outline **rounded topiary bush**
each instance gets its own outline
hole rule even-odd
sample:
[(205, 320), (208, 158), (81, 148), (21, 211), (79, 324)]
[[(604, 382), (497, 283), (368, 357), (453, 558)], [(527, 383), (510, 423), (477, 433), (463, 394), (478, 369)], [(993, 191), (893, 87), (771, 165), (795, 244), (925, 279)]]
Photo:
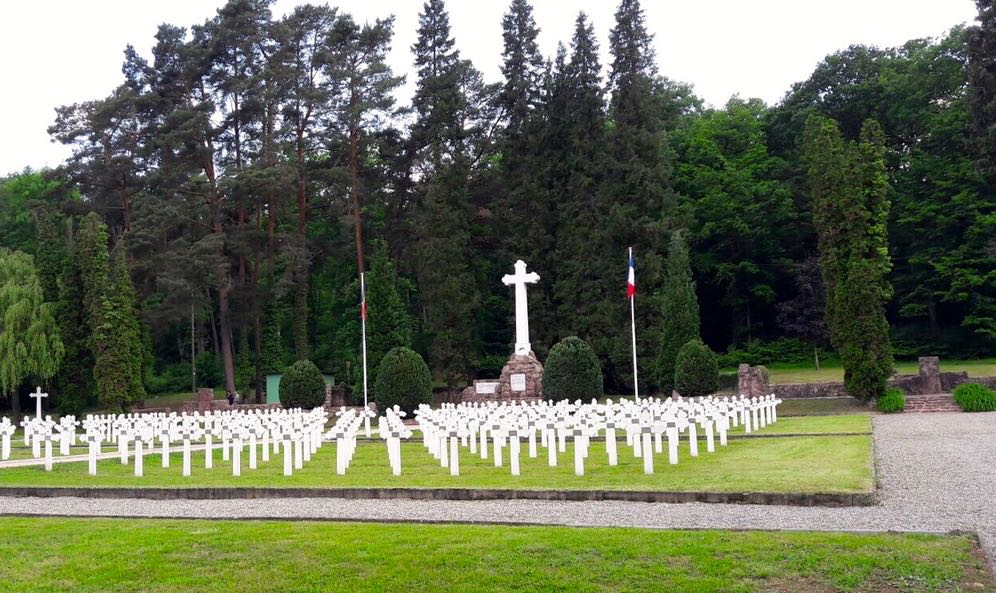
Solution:
[(547, 400), (580, 399), (599, 398), (603, 393), (603, 375), (599, 360), (590, 345), (579, 337), (572, 336), (563, 339), (550, 350), (543, 372), (543, 395)]
[(430, 403), (432, 394), (432, 379), (430, 371), (422, 356), (407, 347), (396, 347), (387, 352), (379, 365), (374, 390), (375, 399), (379, 409), (385, 409), (396, 405), (407, 411), (414, 410), (418, 405)]
[(299, 360), (285, 370), (279, 384), (279, 396), (281, 405), (285, 408), (297, 408), (310, 409), (324, 405), (325, 399), (325, 383), (323, 375), (316, 365), (309, 360)]
[(885, 393), (877, 399), (876, 404), (879, 411), (885, 413), (894, 413), (903, 412), (905, 405), (905, 395), (899, 388), (888, 388)]
[(685, 343), (680, 349), (676, 358), (674, 383), (676, 391), (684, 397), (702, 397), (713, 393), (718, 389), (719, 373), (716, 355), (701, 341), (696, 339)]
[(983, 412), (996, 411), (996, 392), (982, 385), (976, 384), (963, 384), (956, 387), (953, 393), (953, 398), (963, 412)]

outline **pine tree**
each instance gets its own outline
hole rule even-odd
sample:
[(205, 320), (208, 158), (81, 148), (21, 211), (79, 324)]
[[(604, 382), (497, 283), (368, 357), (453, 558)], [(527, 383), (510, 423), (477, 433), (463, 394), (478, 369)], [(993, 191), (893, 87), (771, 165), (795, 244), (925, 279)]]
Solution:
[(885, 316), (885, 305), (893, 294), (886, 277), (891, 268), (887, 242), (888, 196), (889, 187), (885, 167), (884, 135), (878, 123), (871, 119), (862, 127), (860, 144), (845, 144), (836, 123), (814, 115), (807, 124), (803, 147), (809, 168), (814, 221), (819, 237), (820, 264), (827, 293), (827, 324), (832, 344), (839, 355), (845, 371), (845, 387), (852, 396), (867, 401), (884, 393), (893, 362), (888, 323)]
[(666, 259), (664, 286), (660, 296), (661, 308), (660, 341), (656, 363), (656, 380), (663, 394), (670, 394), (674, 387), (675, 366), (679, 350), (690, 341), (699, 339), (700, 325), (699, 307), (691, 271), (688, 248), (682, 231), (677, 231), (672, 235)]

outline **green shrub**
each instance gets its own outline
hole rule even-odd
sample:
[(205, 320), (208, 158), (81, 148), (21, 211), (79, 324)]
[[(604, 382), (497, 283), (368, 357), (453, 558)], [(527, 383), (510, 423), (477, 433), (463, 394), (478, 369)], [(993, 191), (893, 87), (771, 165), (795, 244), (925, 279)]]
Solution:
[(885, 394), (876, 399), (876, 403), (878, 410), (883, 413), (895, 413), (903, 411), (905, 404), (905, 397), (903, 392), (897, 388), (890, 388), (886, 390)]
[(715, 354), (700, 340), (691, 340), (682, 346), (678, 353), (675, 366), (675, 390), (684, 397), (699, 397), (714, 393), (718, 389), (719, 377), (718, 366)]
[[(813, 345), (805, 341), (794, 338), (780, 338), (770, 341), (755, 339), (748, 344), (737, 346), (731, 345), (726, 353), (717, 355), (718, 364), (720, 368), (737, 368), (739, 364), (745, 363), (754, 366), (762, 365), (769, 366), (774, 363), (803, 364), (809, 364), (814, 362), (814, 354)], [(832, 352), (820, 349), (820, 361), (829, 360), (834, 356)]]
[(964, 412), (985, 412), (996, 411), (996, 392), (982, 385), (976, 384), (963, 384), (956, 387), (953, 393), (954, 400)]
[(544, 366), (543, 381), (543, 394), (545, 399), (557, 401), (567, 399), (571, 400), (578, 399), (586, 400), (601, 397), (603, 393), (603, 376), (600, 363), (591, 346), (579, 337), (571, 336), (563, 339), (551, 349)]
[(325, 383), (323, 375), (316, 365), (309, 360), (299, 360), (285, 370), (280, 380), (279, 389), (280, 402), (284, 408), (296, 408), (311, 409), (323, 405), (325, 400)]
[(381, 410), (396, 405), (407, 411), (414, 410), (420, 404), (431, 402), (432, 392), (432, 379), (430, 371), (423, 358), (417, 352), (405, 347), (395, 347), (388, 351), (383, 358), (378, 368), (374, 391), (375, 400)]

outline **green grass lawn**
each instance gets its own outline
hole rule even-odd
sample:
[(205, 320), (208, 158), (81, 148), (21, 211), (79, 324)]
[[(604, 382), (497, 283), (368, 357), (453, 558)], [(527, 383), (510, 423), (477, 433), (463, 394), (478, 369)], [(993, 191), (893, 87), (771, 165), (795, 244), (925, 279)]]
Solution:
[(665, 531), (613, 528), (522, 527), (494, 526), (43, 518), (0, 518), (0, 593), (50, 593), (141, 592), (158, 593), (384, 592), (632, 592), (684, 591), (738, 593), (773, 591), (796, 593), (827, 592), (995, 592), (970, 536), (950, 535), (741, 532), (733, 531)]
[[(150, 396), (145, 399), (141, 407), (148, 408), (161, 408), (166, 407), (174, 409), (179, 409), (184, 402), (192, 401), (196, 401), (196, 395), (188, 391), (181, 392), (162, 394), (154, 396)], [(223, 399), (227, 396), (224, 388), (215, 388), (214, 393), (215, 399)]]
[(848, 397), (841, 398), (793, 399), (786, 399), (778, 406), (779, 422), (786, 420), (790, 417), (838, 415), (844, 414), (853, 415), (868, 415), (875, 409), (854, 398)]
[[(255, 470), (248, 470), (248, 451), (243, 451), (242, 476), (232, 477), (230, 462), (221, 462), (221, 451), (215, 451), (215, 468), (205, 471), (203, 451), (193, 454), (193, 476), (181, 477), (181, 454), (172, 453), (170, 469), (162, 468), (159, 454), (145, 457), (144, 477), (134, 477), (132, 465), (123, 466), (115, 459), (100, 461), (96, 477), (86, 474), (86, 462), (56, 464), (51, 472), (45, 472), (41, 466), (0, 469), (0, 486), (241, 487), (365, 487), (591, 489), (678, 491), (841, 493), (870, 491), (873, 483), (871, 436), (813, 436), (763, 439), (730, 439), (728, 447), (717, 447), (716, 453), (708, 454), (702, 442), (699, 458), (689, 457), (687, 441), (682, 441), (678, 465), (668, 465), (666, 452), (655, 455), (655, 475), (644, 475), (641, 462), (622, 443), (617, 467), (607, 465), (604, 441), (591, 443), (585, 476), (574, 476), (572, 443), (568, 442), (567, 452), (559, 455), (557, 468), (548, 467), (545, 449), (540, 448), (538, 459), (529, 459), (524, 441), (520, 477), (510, 475), (507, 447), (504, 451), (504, 468), (495, 468), (492, 459), (482, 460), (465, 449), (460, 450), (461, 476), (450, 476), (418, 441), (403, 444), (403, 476), (395, 477), (390, 472), (383, 442), (361, 442), (345, 476), (335, 475), (335, 445), (327, 444), (291, 478), (282, 475), (282, 456), (275, 457)], [(858, 421), (845, 420), (843, 424), (823, 428), (857, 427)], [(786, 418), (787, 429), (793, 429)]]
[[(839, 363), (832, 362), (822, 366), (819, 371), (810, 365), (788, 364), (776, 363), (768, 366), (770, 383), (806, 383), (843, 381), (843, 370)], [(941, 360), (940, 368), (941, 372), (957, 372), (966, 371), (970, 376), (996, 376), (996, 358), (968, 361), (953, 361)], [(901, 361), (894, 364), (897, 371), (902, 374), (918, 374), (918, 361)]]
[[(821, 434), (844, 433), (868, 433), (872, 431), (871, 417), (867, 415), (835, 415), (782, 417), (782, 403), (779, 407), (779, 417), (777, 422), (756, 431), (752, 434), (762, 435), (769, 434)], [(742, 425), (732, 430), (731, 434), (741, 435), (744, 433)]]

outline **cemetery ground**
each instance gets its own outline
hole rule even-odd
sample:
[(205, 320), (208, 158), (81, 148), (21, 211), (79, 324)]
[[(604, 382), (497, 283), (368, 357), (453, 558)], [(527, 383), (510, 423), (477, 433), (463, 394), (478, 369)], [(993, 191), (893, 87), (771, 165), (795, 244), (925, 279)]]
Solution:
[(963, 591), (996, 592), (971, 535), (884, 534), (706, 531), (665, 531), (624, 528), (582, 528), (533, 526), (431, 525), (256, 521), (146, 520), (37, 518), (0, 518), (0, 561), (7, 569), (0, 581), (0, 591), (35, 592), (191, 592), (348, 591), (357, 592), (595, 591), (798, 592)]
[[(220, 449), (214, 452), (214, 469), (204, 470), (204, 451), (193, 453), (193, 474), (187, 477), (181, 475), (182, 457), (175, 445), (168, 468), (163, 468), (160, 454), (145, 455), (144, 476), (134, 477), (133, 468), (114, 458), (98, 461), (97, 476), (88, 475), (85, 461), (55, 464), (49, 473), (39, 466), (0, 468), (0, 487), (145, 487), (362, 488), (444, 488), (560, 490), (641, 490), (687, 492), (870, 493), (874, 486), (870, 416), (864, 415), (784, 418), (750, 435), (743, 434), (743, 426), (731, 430), (729, 444), (712, 454), (706, 452), (704, 437), (700, 434), (699, 457), (689, 457), (687, 439), (681, 439), (678, 465), (668, 465), (667, 456), (658, 454), (654, 475), (643, 474), (642, 461), (619, 439), (619, 466), (608, 466), (605, 442), (595, 440), (591, 445), (584, 476), (574, 476), (573, 443), (568, 439), (566, 451), (558, 454), (558, 466), (549, 467), (545, 451), (532, 460), (523, 450), (520, 476), (509, 476), (508, 450), (504, 450), (504, 467), (495, 467), (492, 450), (487, 460), (463, 450), (460, 457), (461, 475), (454, 476), (425, 450), (418, 435), (402, 445), (403, 474), (393, 477), (388, 465), (385, 445), (380, 439), (360, 440), (355, 457), (345, 475), (335, 475), (335, 445), (327, 442), (309, 462), (291, 476), (284, 476), (279, 455), (254, 470), (242, 469), (242, 476), (232, 476), (231, 461), (222, 461)], [(30, 457), (30, 448), (13, 449), (20, 458)], [(244, 450), (241, 465), (246, 469), (248, 452)], [(107, 454), (117, 449), (105, 448)]]

